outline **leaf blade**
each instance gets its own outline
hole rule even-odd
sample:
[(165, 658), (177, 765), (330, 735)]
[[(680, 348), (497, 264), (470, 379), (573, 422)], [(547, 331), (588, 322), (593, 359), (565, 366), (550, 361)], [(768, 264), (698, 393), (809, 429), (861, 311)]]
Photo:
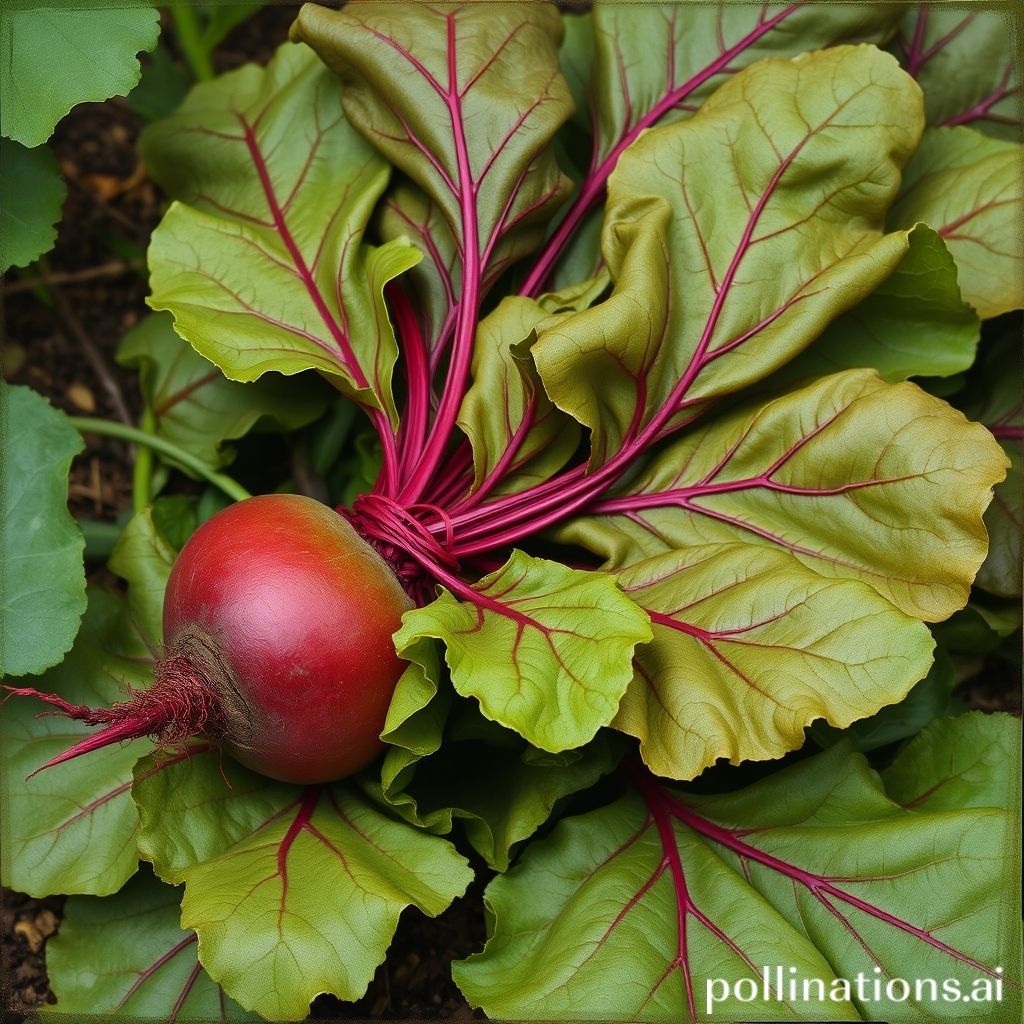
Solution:
[(620, 592), (612, 575), (580, 571), (514, 551), (506, 564), (471, 588), (459, 584), (459, 601), (447, 590), (432, 604), (406, 613), (395, 639), (400, 652), (426, 635), (443, 639), (454, 686), (461, 695), (477, 697), (485, 716), (513, 730), (543, 750), (557, 752), (583, 745), (610, 721), (631, 675), (630, 661), (635, 645), (651, 639), (647, 617)]

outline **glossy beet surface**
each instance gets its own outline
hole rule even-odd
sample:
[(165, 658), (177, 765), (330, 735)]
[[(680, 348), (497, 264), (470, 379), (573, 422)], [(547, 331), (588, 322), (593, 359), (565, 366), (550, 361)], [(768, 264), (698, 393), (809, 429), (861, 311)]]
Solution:
[(383, 748), (379, 737), (393, 691), (404, 665), (396, 655), (391, 637), (411, 603), (389, 567), (338, 513), (312, 499), (293, 495), (266, 495), (240, 502), (223, 510), (198, 529), (180, 553), (171, 573), (164, 604), (165, 642), (169, 651), (198, 648), (215, 651), (220, 662), (210, 679), (226, 707), (225, 750), (242, 763), (268, 776), (291, 782), (310, 783), (341, 778), (368, 764)]

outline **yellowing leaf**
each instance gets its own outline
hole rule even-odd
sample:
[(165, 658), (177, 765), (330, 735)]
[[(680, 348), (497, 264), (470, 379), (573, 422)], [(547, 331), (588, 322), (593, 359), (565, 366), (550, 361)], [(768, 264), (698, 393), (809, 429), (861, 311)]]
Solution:
[(883, 235), (884, 216), (899, 187), (900, 170), (916, 146), (923, 126), (920, 91), (890, 56), (866, 47), (837, 47), (791, 60), (767, 59), (731, 78), (690, 120), (648, 131), (623, 154), (610, 180), (602, 247), (615, 287), (610, 298), (541, 332), (533, 354), (550, 399), (592, 431), (592, 465), (605, 464), (626, 442), (652, 438), (692, 419), (702, 402), (736, 390), (770, 373), (810, 344), (833, 319), (870, 293), (897, 265), (909, 247), (906, 232)]
[(985, 429), (911, 383), (888, 385), (870, 370), (853, 370), (823, 378), (800, 390), (759, 407), (739, 409), (673, 443), (619, 495), (597, 500), (589, 510), (605, 514), (565, 528), (562, 537), (584, 543), (619, 567), (664, 550), (711, 542), (738, 541), (782, 548), (819, 573), (832, 578), (861, 579), (908, 614), (931, 621), (946, 618), (966, 602), (970, 586), (987, 552), (987, 536), (981, 520), (994, 486), (1004, 477), (1008, 460)]
[(652, 617), (653, 642), (639, 649), (635, 661), (636, 673), (612, 725), (641, 739), (641, 757), (658, 775), (690, 780), (722, 757), (733, 763), (777, 758), (803, 744), (805, 727), (819, 717), (841, 728), (901, 699), (928, 670), (934, 641), (924, 624), (904, 614), (862, 582), (824, 578), (784, 551), (742, 544), (694, 545), (640, 562), (620, 572), (618, 581), (628, 596)]

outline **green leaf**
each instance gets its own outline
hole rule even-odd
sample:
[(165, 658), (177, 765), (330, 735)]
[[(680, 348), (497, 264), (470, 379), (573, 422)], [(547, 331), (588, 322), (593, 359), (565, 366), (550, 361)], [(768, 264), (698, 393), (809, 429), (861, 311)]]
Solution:
[[(516, 493), (543, 482), (564, 466), (578, 448), (581, 433), (577, 424), (554, 406), (545, 394), (529, 354), (539, 325), (550, 320), (561, 297), (555, 295), (537, 300), (509, 295), (479, 324), (473, 353), (472, 382), (462, 402), (458, 422), (472, 444), (475, 471), (474, 490), (496, 495)], [(589, 304), (586, 293), (581, 300), (570, 304), (583, 309)]]
[(895, 40), (895, 50), (908, 73), (914, 75), (924, 91), (928, 124), (949, 126), (967, 124), (996, 137), (1019, 140), (1021, 127), (1019, 98), (1020, 84), (1012, 45), (1020, 27), (1011, 9), (944, 9), (940, 6), (922, 4), (907, 11)]
[(1021, 442), (1024, 437), (1024, 401), (1021, 396), (1020, 383), (1024, 369), (1019, 336), (1012, 329), (987, 345), (976, 373), (972, 374), (967, 393), (959, 402), (969, 417), (985, 424), (999, 441), (1010, 462), (1010, 469), (1005, 480), (995, 488), (993, 502), (986, 511), (985, 522), (990, 541), (989, 553), (977, 576), (976, 585), (989, 592), (1003, 597), (1019, 597), (1021, 593), (1022, 535), (1024, 528), (1024, 466), (1022, 460)]
[(452, 816), (448, 807), (435, 807), (429, 811), (420, 807), (415, 796), (407, 791), (419, 761), (439, 750), (453, 695), (450, 684), (440, 685), (439, 644), (430, 638), (406, 645), (402, 655), (409, 663), (396, 687), (381, 737), (389, 746), (382, 762), (379, 782), (370, 775), (362, 778), (364, 791), (393, 808), (405, 821), (438, 834), (446, 834), (452, 828)]
[(873, 5), (852, 3), (820, 8), (797, 5), (766, 7), (736, 4), (684, 8), (672, 3), (632, 5), (596, 0), (593, 13), (595, 58), (590, 85), (598, 113), (595, 164), (619, 155), (623, 141), (630, 140), (639, 128), (689, 118), (729, 77), (765, 57), (789, 56), (839, 43), (885, 39), (900, 13)]
[(592, 465), (602, 464), (634, 438), (651, 437), (693, 419), (701, 403), (763, 378), (809, 345), (830, 321), (872, 292), (895, 268), (909, 247), (906, 232), (882, 235), (883, 217), (899, 186), (900, 169), (918, 142), (922, 121), (918, 89), (889, 56), (867, 46), (834, 48), (791, 60), (765, 60), (731, 78), (690, 120), (648, 131), (622, 155), (610, 180), (601, 247), (616, 287), (608, 300), (542, 331), (532, 353), (550, 398), (592, 432)]
[[(566, 17), (566, 39), (561, 53), (562, 67), (577, 105), (574, 127), (594, 136), (591, 153), (580, 152), (586, 145), (566, 132), (565, 144), (572, 162), (583, 168), (587, 155), (590, 162), (574, 198), (548, 239), (540, 259), (526, 282), (525, 294), (537, 294), (555, 266), (557, 286), (567, 282), (566, 266), (556, 266), (562, 253), (572, 251), (571, 264), (588, 252), (579, 243), (579, 229), (604, 193), (604, 186), (620, 157), (645, 129), (689, 118), (728, 77), (765, 57), (791, 57), (840, 42), (880, 41), (888, 37), (901, 12), (883, 5), (848, 3), (822, 8), (799, 4), (760, 7), (739, 3), (685, 6), (668, 3), (623, 4), (607, 0), (595, 0), (592, 14), (584, 18)], [(593, 263), (574, 279), (594, 273)], [(600, 213), (589, 221), (600, 225)]]
[(409, 245), (395, 241), (375, 250), (361, 245), (363, 229), (388, 179), (389, 168), (344, 120), (338, 82), (307, 47), (285, 43), (265, 69), (251, 64), (195, 88), (173, 117), (146, 128), (141, 143), (149, 172), (175, 200), (154, 234), (149, 251), (153, 308), (171, 310), (177, 331), (233, 380), (252, 381), (271, 369), (288, 375), (315, 368), (359, 401), (395, 416), (390, 377), (398, 353), (382, 295), (384, 284), (413, 265), (420, 257)]
[(920, 221), (930, 224), (945, 241), (957, 264), (961, 293), (984, 320), (1024, 306), (1024, 260), (1019, 242), (1024, 193), (1020, 171), (1023, 148), (1020, 144), (992, 139), (968, 127), (929, 129), (905, 171), (902, 190), (888, 217), (889, 227), (909, 227)]
[(128, 98), (129, 107), (148, 121), (155, 121), (172, 115), (186, 96), (191, 83), (189, 74), (184, 65), (174, 58), (165, 46), (158, 46), (143, 63), (140, 82), (132, 91)]
[(882, 773), (882, 779), (889, 797), (907, 809), (921, 813), (950, 811), (954, 812), (969, 808), (1013, 805), (1012, 794), (1018, 791), (1021, 737), (1020, 722), (1009, 714), (990, 714), (974, 711), (957, 717), (934, 721), (901, 751), (891, 766)]
[(743, 544), (694, 545), (635, 564), (618, 574), (624, 592), (651, 616), (654, 639), (636, 654), (636, 671), (613, 725), (640, 739), (642, 760), (658, 775), (690, 780), (722, 757), (733, 763), (777, 758), (803, 744), (805, 727), (819, 717), (842, 729), (901, 699), (928, 670), (934, 642), (924, 624), (900, 612), (863, 582), (823, 578), (787, 552)]
[(135, 54), (154, 49), (159, 32), (158, 12), (143, 0), (122, 3), (115, 8), (100, 0), (78, 0), (72, 5), (43, 6), (28, 0), (8, 0), (0, 14), (0, 133), (31, 148), (40, 145), (50, 136), (57, 122), (76, 104), (127, 94), (138, 83), (141, 71)]
[(942, 620), (966, 603), (970, 585), (988, 550), (982, 515), (990, 500), (990, 488), (1004, 477), (1007, 459), (983, 426), (967, 422), (959, 412), (910, 383), (888, 385), (871, 370), (850, 370), (821, 380), (761, 406), (739, 408), (668, 446), (620, 495), (596, 501), (589, 510), (605, 514), (570, 524), (561, 530), (561, 539), (584, 544), (617, 568), (669, 549), (714, 542), (740, 541), (782, 548), (825, 577), (863, 580), (907, 614), (930, 621)]
[(273, 1021), (302, 1019), (315, 995), (328, 991), (350, 1001), (362, 995), (384, 955), (403, 908), (412, 904), (434, 917), (464, 891), (473, 874), (448, 842), (387, 817), (343, 785), (303, 789), (261, 777), (208, 749), (164, 767), (155, 757), (137, 766), (133, 794), (140, 811), (139, 849), (165, 881), (186, 884), (180, 926), (198, 932), (201, 961), (212, 978), (243, 1006)]
[(902, 701), (885, 707), (870, 717), (856, 722), (846, 730), (839, 730), (821, 721), (815, 722), (807, 732), (822, 749), (847, 739), (856, 750), (863, 752), (871, 751), (913, 736), (932, 721), (947, 714), (955, 702), (952, 693), (955, 682), (955, 670), (951, 659), (940, 647), (935, 650), (935, 660), (927, 675), (913, 686)]
[(186, 344), (174, 330), (170, 316), (154, 313), (126, 333), (118, 350), (118, 362), (138, 369), (143, 398), (155, 417), (157, 434), (197, 456), (216, 468), (230, 461), (233, 452), (223, 442), (245, 436), (253, 427), (292, 430), (311, 422), (323, 412), (326, 398), (314, 380), (288, 381), (273, 376), (246, 384), (228, 380), (220, 370)]
[(946, 621), (934, 627), (936, 637), (940, 644), (952, 654), (969, 656), (992, 653), (1002, 646), (1003, 641), (1021, 628), (1021, 610), (1019, 602), (1013, 602), (1007, 605), (990, 607), (976, 600), (970, 602)]
[[(602, 730), (588, 746), (564, 755), (551, 755), (523, 742), (517, 735), (488, 720), (468, 701), (454, 702), (450, 682), (439, 683), (437, 644), (423, 639), (406, 650), (404, 656), (413, 659), (397, 687), (382, 737), (391, 745), (383, 761), (380, 780), (364, 779), (363, 789), (377, 801), (384, 801), (408, 822), (442, 835), (452, 831), (454, 821), (461, 820), (468, 841), (494, 870), (505, 871), (509, 865), (513, 847), (530, 837), (551, 815), (560, 800), (591, 785), (616, 766), (622, 751), (613, 734)], [(465, 770), (467, 765), (487, 764), (486, 773)]]
[(1006, 478), (995, 490), (993, 502), (986, 511), (985, 522), (990, 544), (989, 554), (978, 573), (976, 584), (986, 591), (1001, 596), (1021, 596), (1022, 534), (1024, 527), (1024, 462), (1020, 441), (1002, 441), (1001, 445), (1010, 465)]
[[(4, 755), (4, 781), (2, 861), (4, 885), (38, 896), (60, 893), (108, 894), (116, 892), (137, 867), (135, 840), (137, 816), (128, 793), (133, 763), (149, 749), (148, 740), (103, 748), (76, 762), (61, 764), (29, 779), (35, 769), (93, 731), (87, 727), (59, 716), (36, 717), (41, 705), (29, 698), (9, 697), (0, 710)], [(107, 592), (93, 590), (76, 645), (61, 664), (38, 680), (37, 687), (79, 705), (104, 706), (123, 697), (122, 686), (142, 686), (149, 682), (153, 655), (139, 635), (123, 602)]]
[(776, 387), (849, 368), (870, 367), (878, 370), (884, 379), (895, 382), (914, 376), (947, 377), (968, 369), (974, 361), (981, 325), (977, 314), (961, 298), (954, 261), (941, 237), (925, 224), (918, 224), (909, 232), (909, 249), (890, 277), (858, 304), (832, 322), (812, 345), (770, 377), (765, 387)]
[[(593, 126), (590, 105), (590, 86), (591, 68), (594, 60), (596, 41), (591, 13), (578, 14), (566, 11), (562, 17), (564, 36), (559, 52), (559, 65), (573, 99), (574, 111), (571, 119), (585, 132), (592, 132)], [(639, 25), (635, 22), (630, 31), (636, 31)], [(636, 11), (638, 18), (643, 18), (644, 12)]]
[[(4, 884), (40, 896), (58, 892), (104, 895), (117, 891), (136, 870), (138, 859), (134, 837), (139, 819), (128, 793), (136, 760), (152, 749), (148, 739), (102, 748), (81, 760), (58, 765), (29, 779), (25, 776), (93, 730), (80, 723), (54, 714), (36, 717), (40, 706), (30, 698), (12, 697), (0, 707), (0, 725), (3, 734), (5, 794), (2, 823)], [(126, 687), (146, 687), (151, 681), (152, 666), (162, 647), (162, 599), (175, 551), (155, 527), (148, 510), (130, 521), (112, 553), (109, 566), (129, 584), (126, 599), (97, 589), (91, 590), (85, 616), (74, 647), (63, 662), (37, 681), (36, 689), (55, 693), (73, 704), (103, 707), (123, 698)]]
[(514, 731), (542, 750), (556, 752), (582, 746), (611, 720), (632, 673), (630, 663), (635, 645), (651, 639), (648, 617), (623, 594), (610, 574), (576, 570), (514, 550), (506, 564), (471, 587), (459, 584), (458, 599), (445, 588), (432, 604), (406, 612), (394, 642), (400, 654), (425, 636), (443, 640), (455, 691), (478, 698), (483, 715)]
[(4, 169), (0, 181), (0, 273), (5, 272), (12, 266), (25, 267), (53, 247), (67, 189), (60, 175), (55, 157), (47, 146), (29, 150), (15, 142), (0, 138), (0, 165)]
[(0, 649), (0, 676), (39, 673), (60, 661), (73, 643), (86, 604), (82, 533), (67, 510), (67, 479), (72, 458), (85, 447), (80, 435), (41, 395), (24, 386), (6, 386), (0, 396), (0, 432), (4, 438), (3, 486), (0, 490), (0, 548), (5, 552), (0, 571), (4, 643)]
[(404, 5), (368, 2), (336, 12), (311, 3), (301, 7), (291, 37), (309, 43), (344, 82), (343, 104), (350, 121), (438, 207), (473, 277), (487, 265), (492, 280), (508, 262), (536, 246), (567, 185), (546, 145), (573, 108), (567, 87), (558, 71), (557, 48), (562, 33), (559, 12), (545, 5)]
[[(953, 979), (976, 1001), (987, 999), (1010, 1020), (1019, 1009), (1019, 918), (1013, 905), (1016, 879), (1011, 787), (988, 786), (993, 801), (965, 808), (903, 810), (887, 796), (863, 757), (838, 746), (733, 794), (700, 799), (662, 788), (643, 773), (635, 776), (639, 791), (608, 807), (560, 823), (548, 838), (531, 846), (514, 868), (488, 885), (489, 939), (484, 952), (454, 965), (455, 979), (472, 1005), (499, 1019), (550, 1020), (583, 1018), (597, 1005), (608, 1019), (697, 1021), (711, 1018), (771, 1020), (906, 1019), (910, 1007), (932, 1019), (963, 1014), (960, 1001), (942, 1001), (942, 979)], [(880, 978), (938, 979), (938, 993), (902, 1003), (873, 995), (873, 981)], [(979, 735), (951, 723), (946, 745), (978, 751)], [(907, 752), (932, 783), (931, 770), (913, 746)], [(999, 978), (1002, 1004), (993, 1003)], [(739, 999), (726, 991), (740, 982)], [(868, 984), (858, 992), (859, 973)]]
[[(445, 221), (443, 209), (417, 189), (402, 183), (389, 192), (382, 201), (379, 214), (379, 230), (384, 240), (408, 239), (424, 254), (424, 258), (408, 272), (408, 280), (416, 296), (415, 310), (427, 352), (438, 352), (450, 339), (458, 297), (461, 292), (462, 259), (452, 231)], [(407, 335), (403, 337), (403, 346), (411, 345), (412, 341)]]
[[(615, 767), (623, 750), (610, 733), (602, 732), (577, 752), (580, 756), (566, 763), (539, 761), (540, 750), (519, 741), (513, 749), (497, 750), (484, 740), (446, 741), (442, 752), (419, 763), (406, 795), (413, 794), (420, 812), (429, 814), (441, 807), (450, 819), (460, 819), (468, 841), (493, 870), (507, 871), (515, 848), (533, 834), (549, 819), (562, 799), (588, 788)], [(487, 763), (487, 773), (467, 771), (467, 765)]]
[(141, 870), (118, 894), (108, 897), (72, 896), (65, 905), (59, 933), (46, 944), (46, 967), (58, 1004), (47, 1011), (58, 1014), (110, 1015), (173, 1020), (258, 1021), (225, 996), (198, 963), (196, 935), (178, 927), (181, 893), (157, 881), (148, 870)]
[(131, 519), (115, 546), (108, 563), (110, 570), (128, 582), (127, 609), (135, 629), (151, 651), (160, 651), (163, 643), (163, 599), (170, 573), (180, 548), (161, 527), (167, 516), (181, 500), (160, 499), (154, 505)]

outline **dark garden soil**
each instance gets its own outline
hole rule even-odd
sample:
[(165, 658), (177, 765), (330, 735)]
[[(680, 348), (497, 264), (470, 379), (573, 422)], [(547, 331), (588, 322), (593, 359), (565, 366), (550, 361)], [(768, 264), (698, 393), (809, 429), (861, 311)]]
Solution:
[[(147, 177), (135, 144), (143, 122), (123, 99), (80, 106), (61, 122), (52, 141), (69, 187), (58, 243), (39, 272), (6, 274), (0, 305), (4, 378), (31, 386), (66, 412), (135, 422), (140, 407), (134, 373), (117, 366), (113, 354), (121, 336), (145, 314), (144, 246), (161, 213), (161, 196)], [(473, 1019), (474, 1015), (450, 979), (449, 963), (481, 948), (485, 935), (480, 896), (487, 870), (477, 862), (478, 877), (469, 894), (434, 921), (410, 910), (403, 916), (390, 951), (365, 996), (353, 1005), (322, 996), (313, 1005), (313, 1016), (320, 1019), (431, 1018)], [(45, 943), (59, 929), (63, 897), (36, 899), (4, 889), (2, 912), (2, 1018), (13, 1022), (53, 999), (45, 972)], [(93, 436), (70, 470), (69, 504), (76, 517), (113, 522), (131, 506), (131, 456), (125, 444)], [(217, 53), (218, 71), (255, 59), (262, 61), (285, 36), (295, 10), (291, 4), (267, 7), (232, 33)], [(959, 695), (974, 708), (1020, 712), (1020, 693), (1014, 672), (983, 671), (960, 686)], [(117, 585), (98, 562), (91, 566), (91, 580)]]

